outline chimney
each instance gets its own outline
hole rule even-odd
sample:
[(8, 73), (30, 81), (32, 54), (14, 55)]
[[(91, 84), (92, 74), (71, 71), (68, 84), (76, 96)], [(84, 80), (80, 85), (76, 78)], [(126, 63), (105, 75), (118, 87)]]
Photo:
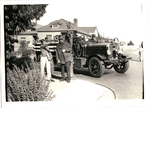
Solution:
[(74, 18), (74, 25), (78, 26), (78, 19), (76, 18)]

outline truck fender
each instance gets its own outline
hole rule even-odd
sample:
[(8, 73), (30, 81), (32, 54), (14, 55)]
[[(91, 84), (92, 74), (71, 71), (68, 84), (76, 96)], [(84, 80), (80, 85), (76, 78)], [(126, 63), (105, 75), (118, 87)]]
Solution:
[(89, 57), (88, 58), (87, 60), (89, 61), (92, 57), (96, 57), (100, 59), (101, 60), (107, 59), (105, 55), (100, 54), (96, 54), (94, 55), (93, 55)]
[(117, 54), (124, 58), (128, 56), (129, 55), (126, 55), (121, 53)]
[(105, 55), (99, 54), (96, 55), (102, 60), (107, 59)]
[(123, 58), (130, 59), (131, 59), (133, 58), (128, 56), (130, 55), (120, 54), (118, 54)]

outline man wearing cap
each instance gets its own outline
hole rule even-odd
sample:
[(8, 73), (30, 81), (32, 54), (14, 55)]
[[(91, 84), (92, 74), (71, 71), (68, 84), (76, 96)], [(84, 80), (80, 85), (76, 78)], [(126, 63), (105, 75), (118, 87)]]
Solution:
[(97, 43), (97, 40), (95, 34), (92, 34), (92, 38), (88, 41), (88, 44), (93, 44)]
[(41, 47), (40, 45), (41, 53), (41, 75), (44, 76), (45, 75), (44, 70), (46, 65), (47, 78), (45, 79), (53, 81), (54, 83), (54, 81), (51, 77), (51, 71), (50, 60), (53, 58), (49, 55), (48, 50), (49, 52), (48, 45), (51, 43), (46, 43), (44, 39), (42, 39), (41, 42)]
[[(69, 42), (64, 42), (62, 35), (60, 35), (59, 38), (59, 43), (56, 48), (56, 56), (57, 62), (61, 64), (61, 71), (62, 79), (59, 81), (64, 81), (66, 80), (69, 84), (71, 79), (70, 68), (72, 57), (72, 51), (71, 44), (67, 43)], [(67, 77), (68, 78), (65, 78), (65, 67), (66, 65)]]

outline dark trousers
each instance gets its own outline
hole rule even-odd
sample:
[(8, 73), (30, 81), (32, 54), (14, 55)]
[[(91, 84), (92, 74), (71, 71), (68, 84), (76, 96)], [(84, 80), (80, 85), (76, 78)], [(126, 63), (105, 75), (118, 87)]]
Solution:
[(69, 61), (64, 64), (61, 64), (61, 74), (63, 79), (65, 79), (65, 67), (66, 65), (66, 69), (68, 80), (71, 80), (70, 69), (71, 62)]
[(36, 58), (38, 63), (40, 60), (40, 56), (41, 52), (37, 51), (36, 54)]

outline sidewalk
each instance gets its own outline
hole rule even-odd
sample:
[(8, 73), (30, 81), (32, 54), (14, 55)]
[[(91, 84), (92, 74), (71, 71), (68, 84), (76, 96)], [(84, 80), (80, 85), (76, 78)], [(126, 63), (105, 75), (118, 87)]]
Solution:
[(61, 103), (70, 103), (74, 104), (81, 103), (89, 103), (97, 101), (106, 100), (114, 100), (115, 98), (115, 96), (113, 92), (109, 89), (103, 86), (95, 84), (91, 82), (86, 81), (77, 79), (75, 80), (71, 80), (70, 84), (65, 81), (61, 82), (57, 79), (55, 79), (55, 82), (51, 82), (50, 85), (50, 90), (51, 88), (56, 96), (54, 100), (53, 101)]

